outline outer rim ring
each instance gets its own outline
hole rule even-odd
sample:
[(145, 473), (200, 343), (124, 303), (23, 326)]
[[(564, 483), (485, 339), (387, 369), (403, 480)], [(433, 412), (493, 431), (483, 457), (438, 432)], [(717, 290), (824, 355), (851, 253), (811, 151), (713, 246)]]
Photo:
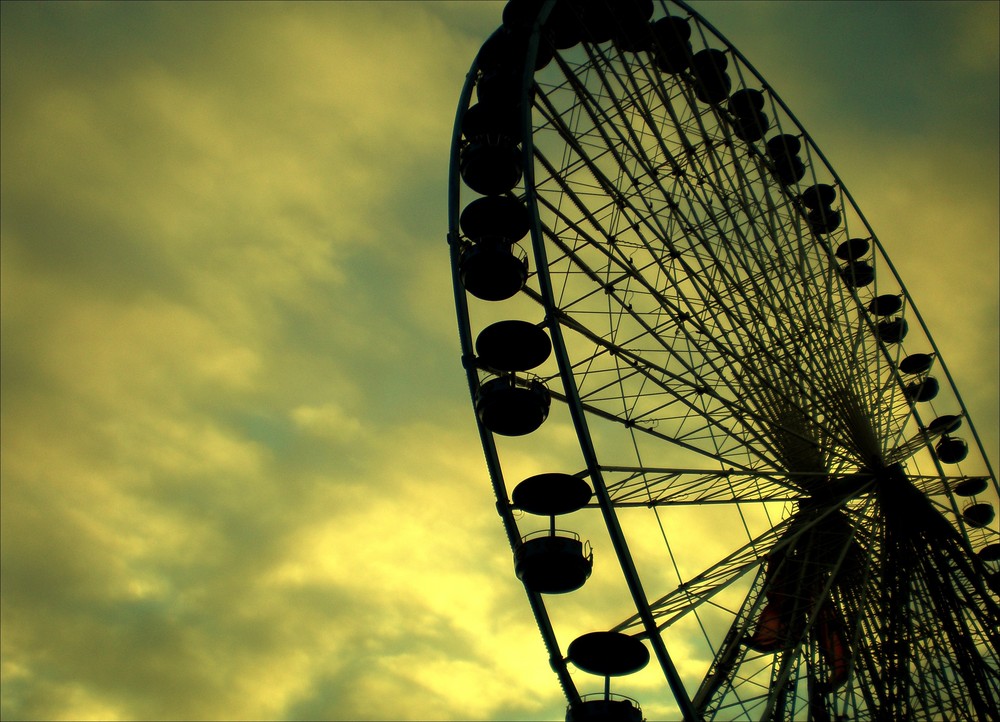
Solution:
[[(777, 94), (773, 93), (766, 82), (746, 59), (712, 26), (681, 0), (673, 0), (673, 4), (698, 19), (699, 25), (711, 32), (761, 83), (775, 103), (779, 105), (800, 134), (812, 157), (815, 166), (815, 158), (840, 188), (845, 202), (849, 204), (859, 220), (870, 235), (880, 260), (889, 271), (906, 298), (909, 311), (917, 321), (924, 336), (935, 354), (952, 392), (961, 409), (962, 414), (968, 419), (967, 409), (939, 352), (924, 322), (884, 249), (844, 184), (805, 130)], [(498, 500), (498, 506), (513, 543), (518, 534), (511, 536), (511, 530), (517, 531), (513, 518), (508, 519), (501, 507), (506, 497), (506, 489), (500, 473), (497, 451), (489, 432), (480, 427), (481, 433)], [(558, 649), (541, 601), (536, 599), (532, 603), (546, 642), (553, 657), (553, 664), (571, 701), (577, 696), (570, 680), (564, 679), (559, 667), (565, 672), (565, 662), (557, 662)], [(460, 334), (463, 338), (463, 351), (471, 389), (474, 391), (479, 382), (472, 362), (471, 347), (468, 343), (468, 311), (464, 304), (464, 296), (456, 276), (456, 303), (459, 308)], [(529, 203), (532, 213), (532, 241), (539, 270), (547, 266), (541, 262), (546, 255), (536, 202)], [(453, 169), (460, 139), (460, 121), (471, 94), (476, 68), (474, 64), (467, 81), (460, 104), (453, 147)], [(526, 131), (524, 147), (525, 186), (529, 188), (527, 196), (532, 197), (534, 192), (534, 184), (530, 175), (532, 166), (531, 133)], [(459, 194), (457, 174), (452, 173), (451, 213), (452, 220), (449, 238), (454, 249), (456, 245), (452, 237), (457, 238), (457, 207)], [(986, 465), (996, 491), (996, 478), (979, 436), (970, 420), (968, 425), (983, 460)], [(555, 346), (556, 336), (561, 335), (559, 321), (549, 317), (550, 330)], [(530, 59), (537, 44), (538, 26), (536, 22), (529, 58), (528, 67), (532, 65)], [(525, 102), (525, 117), (523, 121), (526, 128), (531, 128), (530, 107)], [(559, 363), (565, 375), (573, 376), (565, 370), (571, 368), (567, 357)], [(587, 435), (585, 413), (580, 408), (579, 413), (584, 427), (577, 432)], [(939, 463), (935, 461), (938, 473), (942, 478), (948, 476)], [(532, 79), (530, 73), (525, 74), (524, 90)], [(897, 370), (896, 381), (902, 386), (905, 382)], [(918, 411), (910, 411), (923, 427)], [(608, 498), (606, 508), (613, 514), (613, 505)], [(547, 12), (553, 4), (552, 0), (548, 0), (545, 6)], [(453, 267), (457, 267), (457, 262), (453, 251)], [(594, 457), (595, 468), (600, 466)], [(540, 279), (548, 273), (540, 273)], [(606, 506), (602, 498), (602, 510)], [(565, 347), (560, 339), (563, 350), (565, 355)], [(571, 411), (574, 402), (570, 399)], [(855, 300), (860, 301), (855, 292)]]

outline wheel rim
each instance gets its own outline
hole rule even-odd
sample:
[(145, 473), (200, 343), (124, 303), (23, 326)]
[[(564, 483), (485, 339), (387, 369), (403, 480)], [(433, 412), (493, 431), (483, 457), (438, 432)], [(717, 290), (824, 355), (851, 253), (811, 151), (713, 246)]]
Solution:
[[(958, 393), (905, 287), (848, 191), (793, 115), (733, 46), (684, 4), (657, 3), (652, 20), (674, 16), (690, 23), (692, 56), (707, 48), (724, 51), (737, 114), (704, 87), (713, 83), (707, 70), (667, 72), (648, 51), (621, 51), (615, 43), (581, 43), (559, 51), (543, 69), (521, 75), (523, 183), (511, 191), (531, 213), (532, 276), (516, 300), (483, 313), (543, 313), (554, 347), (554, 360), (534, 371), (566, 408), (579, 442), (579, 462), (565, 471), (589, 480), (634, 609), (605, 623), (607, 629), (645, 638), (681, 711), (692, 717), (937, 718), (972, 708), (986, 715), (998, 693), (996, 569), (976, 554), (998, 540), (995, 528), (970, 523), (954, 487), (971, 477), (987, 478), (987, 488), (972, 501), (996, 504), (998, 484)], [(569, 703), (580, 699), (564, 659), (569, 640), (557, 639), (550, 599), (527, 592)], [(630, 528), (635, 510), (654, 518), (674, 579), (646, 570)], [(451, 199), (453, 268), (459, 243), (458, 213), (474, 196), (460, 181), (461, 121), (478, 76), (474, 65), (461, 101), (453, 151)], [(501, 466), (502, 442), (479, 425), (502, 517), (514, 547), (523, 535), (511, 511)], [(456, 274), (456, 306), (472, 393), (490, 376), (475, 364), (472, 328), (482, 328)], [(969, 456), (954, 464), (948, 438), (931, 421), (944, 414), (962, 414)], [(934, 378), (940, 392), (933, 401), (907, 398), (905, 385)], [(707, 543), (689, 543), (669, 530), (732, 529)], [(894, 315), (874, 315), (868, 307), (889, 293), (902, 301)], [(759, 91), (769, 130), (758, 138), (751, 127), (761, 125), (748, 90)], [(701, 636), (704, 647), (679, 663), (670, 652)], [(931, 366), (913, 374), (905, 357), (932, 353)], [(540, 37), (537, 24), (525, 46), (529, 68)]]

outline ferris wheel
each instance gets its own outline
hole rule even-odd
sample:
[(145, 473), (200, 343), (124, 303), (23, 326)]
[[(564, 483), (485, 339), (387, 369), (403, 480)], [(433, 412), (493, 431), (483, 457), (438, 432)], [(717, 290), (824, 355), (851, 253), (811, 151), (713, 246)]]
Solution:
[(568, 701), (567, 719), (643, 719), (643, 708), (689, 719), (927, 720), (994, 717), (1000, 703), (1000, 535), (993, 515), (1000, 487), (951, 375), (888, 255), (840, 178), (785, 104), (733, 46), (684, 2), (512, 0), (471, 67), (459, 102), (451, 153), (449, 239), (463, 361), (501, 520), (551, 663)]

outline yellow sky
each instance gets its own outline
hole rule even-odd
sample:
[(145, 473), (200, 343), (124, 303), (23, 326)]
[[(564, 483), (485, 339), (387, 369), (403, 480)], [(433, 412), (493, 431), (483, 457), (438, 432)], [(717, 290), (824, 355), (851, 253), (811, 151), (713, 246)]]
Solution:
[[(448, 153), (459, 90), (479, 44), (499, 22), (502, 3), (2, 4), (2, 458), (2, 716), (6, 719), (560, 719), (565, 708), (511, 561), (486, 474), (460, 360), (445, 239)], [(995, 3), (754, 5), (711, 3), (697, 6), (771, 82), (823, 150), (875, 228), (941, 348), (994, 464), (998, 461), (998, 21)], [(528, 444), (509, 463), (513, 477), (526, 476), (575, 443), (568, 426), (553, 449)], [(573, 613), (598, 619), (605, 582), (597, 579)], [(651, 717), (672, 709), (661, 695), (645, 708)]]

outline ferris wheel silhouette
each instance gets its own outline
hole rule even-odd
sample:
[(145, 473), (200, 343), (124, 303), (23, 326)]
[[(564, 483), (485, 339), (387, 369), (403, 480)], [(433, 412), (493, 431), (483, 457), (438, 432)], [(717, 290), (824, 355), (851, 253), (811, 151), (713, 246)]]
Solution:
[[(995, 715), (1000, 694), (1000, 535), (994, 522), (998, 483), (958, 390), (906, 287), (849, 191), (788, 107), (736, 49), (685, 2), (510, 1), (499, 29), (481, 46), (461, 94), (452, 145), (448, 232), (464, 365), (500, 516), (511, 542), (515, 566), (569, 705), (567, 719), (643, 719), (639, 701), (611, 692), (610, 678), (632, 674), (654, 660), (677, 707), (687, 719), (936, 719)], [(506, 479), (503, 461), (529, 439), (543, 439), (556, 413), (574, 431), (575, 443), (564, 468), (541, 468), (524, 478)], [(575, 628), (575, 618), (556, 618), (598, 573), (620, 585), (621, 614), (597, 629)], [(604, 678), (603, 690), (582, 695), (574, 670)], [(597, 524), (606, 543), (595, 550), (576, 528)]]

